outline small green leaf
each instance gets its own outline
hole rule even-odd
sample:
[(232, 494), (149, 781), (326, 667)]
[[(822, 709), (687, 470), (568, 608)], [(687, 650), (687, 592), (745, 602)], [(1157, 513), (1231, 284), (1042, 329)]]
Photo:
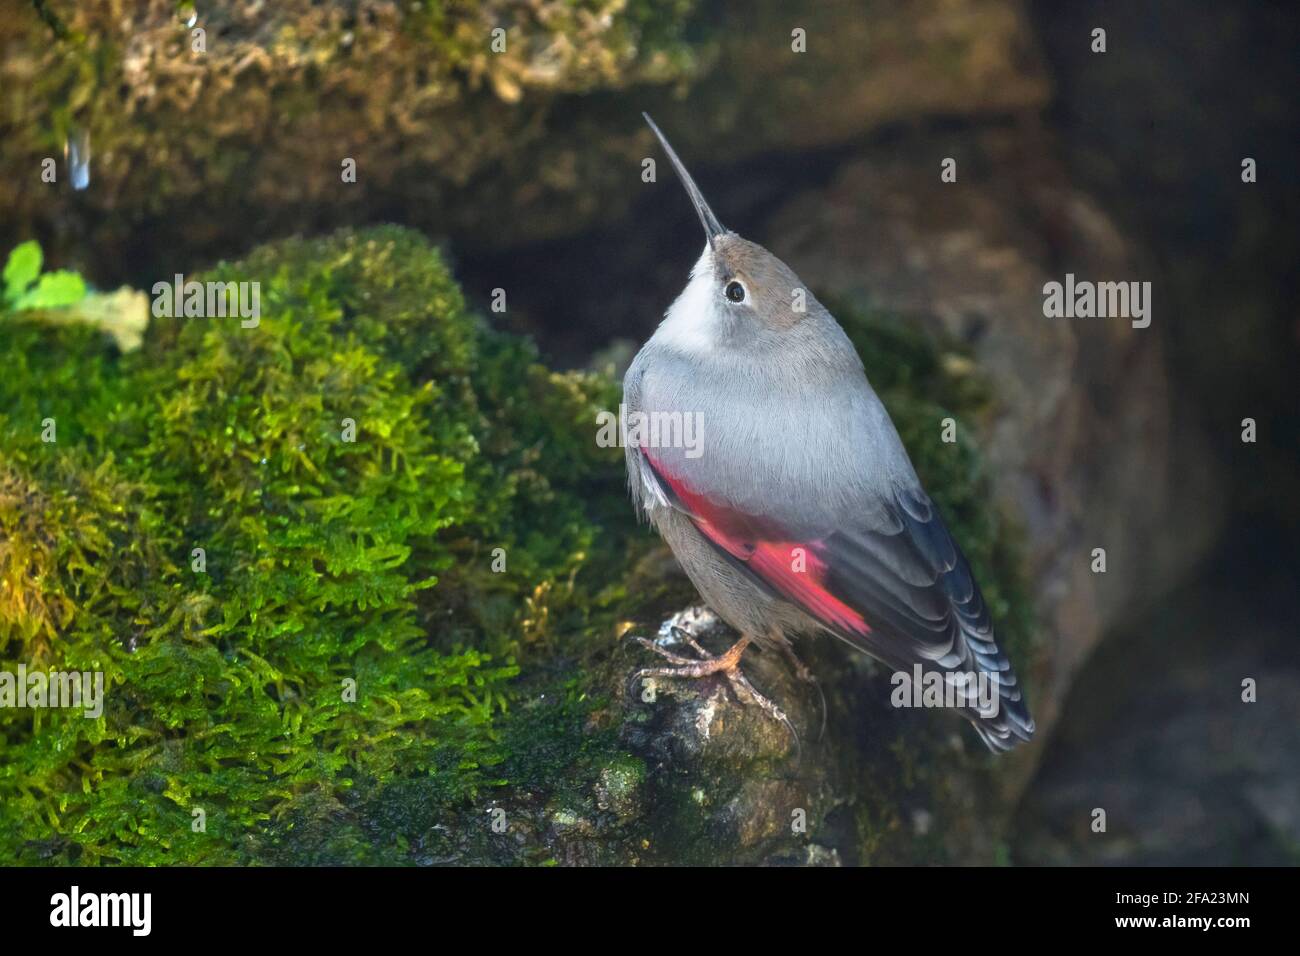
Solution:
[(61, 270), (43, 274), (35, 286), (19, 297), (13, 306), (16, 310), (58, 308), (79, 302), (86, 294), (86, 287), (83, 278), (75, 272)]
[(3, 271), (4, 289), (4, 300), (11, 301), (17, 299), (37, 277), (40, 271), (43, 259), (41, 248), (37, 240), (29, 240), (20, 244), (11, 251)]

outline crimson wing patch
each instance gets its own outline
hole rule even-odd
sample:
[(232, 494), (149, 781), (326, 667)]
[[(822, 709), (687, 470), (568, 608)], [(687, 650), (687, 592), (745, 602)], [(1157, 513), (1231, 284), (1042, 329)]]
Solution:
[[(702, 534), (768, 590), (791, 602), (837, 635), (867, 651), (897, 670), (908, 670), (918, 663), (943, 671), (966, 670), (996, 674), (1010, 735), (1026, 740), (1034, 729), (1010, 663), (995, 641), (991, 618), (968, 564), (929, 499), (921, 489), (900, 489), (884, 505), (879, 527), (843, 527), (814, 532), (785, 528), (774, 517), (749, 514), (712, 498), (661, 468), (643, 447), (639, 449), (656, 497), (688, 516)], [(989, 745), (1004, 749), (1005, 744), (991, 741)]]

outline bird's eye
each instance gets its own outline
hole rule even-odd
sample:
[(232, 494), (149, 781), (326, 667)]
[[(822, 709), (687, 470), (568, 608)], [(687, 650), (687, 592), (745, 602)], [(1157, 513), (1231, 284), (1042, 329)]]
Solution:
[(744, 301), (746, 293), (743, 285), (739, 282), (733, 280), (727, 284), (724, 291), (727, 298), (734, 303), (739, 303)]

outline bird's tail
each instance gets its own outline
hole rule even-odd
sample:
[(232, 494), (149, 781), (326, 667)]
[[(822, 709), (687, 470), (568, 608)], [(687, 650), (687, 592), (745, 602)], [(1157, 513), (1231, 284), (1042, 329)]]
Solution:
[(1011, 750), (1019, 744), (1031, 740), (1036, 728), (1035, 722), (1030, 715), (1022, 695), (1017, 691), (1015, 697), (1001, 696), (997, 713), (991, 716), (985, 716), (974, 710), (963, 711), (987, 747), (994, 753), (1001, 753)]

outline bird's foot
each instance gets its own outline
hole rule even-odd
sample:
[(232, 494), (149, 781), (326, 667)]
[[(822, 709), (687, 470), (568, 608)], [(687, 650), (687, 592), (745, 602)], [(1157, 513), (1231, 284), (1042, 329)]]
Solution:
[(816, 689), (820, 700), (821, 718), (818, 740), (821, 740), (825, 733), (827, 721), (827, 705), (825, 695), (820, 683), (805, 664), (800, 660), (790, 643), (782, 642), (778, 645), (798, 679), (811, 685)]
[(720, 674), (726, 678), (733, 692), (742, 703), (755, 705), (772, 719), (782, 724), (795, 740), (796, 748), (802, 750), (798, 734), (788, 717), (777, 704), (754, 688), (740, 668), (740, 659), (752, 639), (744, 635), (730, 648), (721, 654), (713, 654), (703, 647), (685, 627), (673, 626), (673, 636), (688, 646), (697, 657), (690, 658), (642, 637), (636, 637), (635, 641), (677, 666), (640, 669), (631, 676), (630, 684), (634, 687), (647, 679), (662, 678), (689, 678), (694, 679)]
[[(672, 615), (660, 625), (657, 639), (658, 643), (665, 646), (681, 642), (691, 643), (700, 636), (708, 633), (722, 625), (721, 619), (706, 606), (700, 605), (687, 608)], [(707, 652), (697, 647), (697, 652), (707, 656)]]
[(634, 638), (637, 642), (677, 666), (673, 668), (649, 668), (640, 670), (633, 675), (633, 681), (652, 676), (701, 678), (723, 671), (728, 676), (738, 671), (740, 658), (750, 641), (749, 637), (743, 637), (724, 653), (719, 655), (710, 653), (683, 629), (677, 636), (686, 643), (698, 657), (694, 659), (675, 652), (657, 643), (642, 637)]

